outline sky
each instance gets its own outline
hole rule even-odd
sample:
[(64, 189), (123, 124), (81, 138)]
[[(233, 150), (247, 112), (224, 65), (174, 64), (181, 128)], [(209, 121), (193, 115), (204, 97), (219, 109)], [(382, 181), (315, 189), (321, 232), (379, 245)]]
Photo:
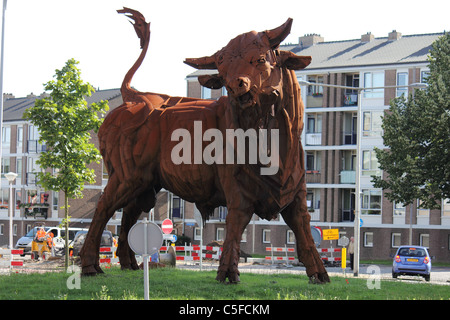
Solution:
[(294, 0), (230, 0), (224, 1), (198, 0), (28, 0), (8, 0), (5, 14), (3, 92), (12, 94), (16, 97), (22, 97), (32, 93), (38, 95), (44, 91), (44, 83), (52, 80), (56, 69), (61, 69), (67, 60), (73, 58), (78, 61), (82, 79), (98, 89), (120, 88), (124, 76), (140, 54), (140, 45), (134, 30), (125, 17), (115, 11), (125, 6), (140, 11), (151, 24), (151, 35), (150, 46), (145, 60), (133, 79), (132, 86), (141, 91), (163, 93), (175, 96), (186, 96), (186, 76), (196, 70), (183, 63), (184, 59), (211, 55), (226, 45), (228, 41), (238, 35), (252, 30), (261, 31), (274, 28), (282, 24), (290, 17), (294, 20), (291, 33), (283, 43), (298, 43), (298, 37), (312, 33), (320, 34), (327, 41), (358, 39), (369, 31), (377, 37), (385, 37), (394, 29), (405, 35), (450, 31), (450, 0), (409, 1), (389, 0), (366, 1), (356, 0), (318, 0), (314, 1)]

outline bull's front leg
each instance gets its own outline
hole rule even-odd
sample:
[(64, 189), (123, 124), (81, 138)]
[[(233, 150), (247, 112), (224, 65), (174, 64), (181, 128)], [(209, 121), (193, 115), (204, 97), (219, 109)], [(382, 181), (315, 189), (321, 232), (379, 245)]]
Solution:
[(222, 255), (220, 260), (220, 264), (218, 270), (216, 280), (224, 283), (228, 277), (229, 283), (236, 283), (240, 281), (239, 274), (238, 265), (240, 253), (240, 243), (242, 235), (252, 216), (252, 210), (229, 209), (226, 221), (226, 237), (224, 242)]

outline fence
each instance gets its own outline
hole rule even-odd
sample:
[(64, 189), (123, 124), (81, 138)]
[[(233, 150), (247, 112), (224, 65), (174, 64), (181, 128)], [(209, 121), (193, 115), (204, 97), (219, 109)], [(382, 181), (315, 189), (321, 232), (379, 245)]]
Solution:
[(335, 257), (334, 258), (333, 253), (341, 252), (343, 250), (340, 248), (317, 248), (318, 252), (321, 253), (331, 253), (331, 255), (330, 257), (323, 255), (321, 255), (321, 259), (325, 262), (332, 262), (330, 263), (340, 262), (342, 261), (341, 257)]
[[(290, 256), (287, 254), (291, 253), (295, 253), (295, 248), (288, 248), (285, 244), (285, 247), (266, 247), (266, 252), (271, 252), (271, 256), (267, 256), (266, 255), (265, 260), (271, 260), (273, 265), (274, 261), (284, 261), (286, 261), (288, 265), (290, 261), (295, 261), (295, 257), (294, 256)], [(284, 253), (284, 256), (274, 256), (274, 253)]]
[(0, 262), (0, 267), (5, 267), (10, 268), (16, 266), (23, 266), (23, 261), (21, 260), (12, 260), (14, 259), (14, 255), (22, 255), (23, 253), (23, 249), (0, 249), (0, 254), (1, 256), (5, 255), (9, 255), (10, 257), (9, 261), (5, 262)]
[[(199, 252), (204, 250), (209, 251), (216, 252), (214, 253), (202, 253), (202, 257), (205, 258), (219, 260), (222, 253), (222, 247), (204, 246), (203, 245), (201, 250), (199, 245), (192, 245), (188, 246), (175, 246), (173, 247), (176, 252), (185, 252), (184, 256), (180, 255), (176, 255), (176, 260), (183, 261), (200, 261), (200, 254)], [(160, 248), (160, 251), (168, 251), (169, 246), (164, 246)]]

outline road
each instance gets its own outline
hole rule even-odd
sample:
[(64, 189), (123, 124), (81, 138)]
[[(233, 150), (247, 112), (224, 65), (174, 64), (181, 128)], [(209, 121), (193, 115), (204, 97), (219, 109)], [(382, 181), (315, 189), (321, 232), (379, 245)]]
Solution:
[[(423, 277), (413, 276), (400, 276), (396, 279), (392, 279), (392, 267), (387, 265), (369, 265), (361, 264), (358, 278), (364, 278), (373, 280), (377, 279), (384, 280), (400, 281), (416, 283), (427, 283)], [(239, 263), (239, 272), (244, 273), (278, 274), (289, 273), (306, 275), (306, 268), (299, 266), (288, 266), (281, 264), (265, 264)], [(450, 267), (432, 267), (430, 284), (450, 285)], [(327, 271), (330, 276), (342, 276), (350, 279), (355, 277), (352, 270), (350, 268), (346, 268), (345, 273), (341, 267), (326, 267)], [(200, 268), (199, 264), (177, 261), (177, 267), (184, 269), (199, 270)], [(203, 262), (202, 266), (203, 270), (217, 270), (218, 264), (209, 262)]]

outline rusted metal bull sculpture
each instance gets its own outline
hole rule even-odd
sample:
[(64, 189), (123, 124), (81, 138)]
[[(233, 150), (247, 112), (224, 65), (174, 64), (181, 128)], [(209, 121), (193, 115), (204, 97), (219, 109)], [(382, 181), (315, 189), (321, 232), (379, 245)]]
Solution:
[[(314, 244), (310, 229), (310, 217), (307, 209), (304, 158), (300, 137), (303, 126), (303, 108), (298, 81), (293, 70), (303, 69), (310, 63), (311, 57), (297, 56), (290, 52), (278, 50), (278, 46), (290, 32), (292, 18), (276, 29), (260, 32), (251, 32), (243, 34), (230, 41), (226, 47), (209, 57), (186, 59), (185, 63), (198, 69), (218, 69), (217, 74), (198, 77), (203, 86), (216, 89), (225, 86), (229, 97), (221, 97), (218, 101), (175, 97), (159, 94), (138, 92), (130, 87), (132, 77), (144, 59), (150, 39), (149, 25), (139, 12), (126, 8), (117, 11), (126, 14), (135, 21), (134, 27), (141, 41), (142, 52), (137, 61), (126, 75), (121, 88), (124, 103), (108, 115), (99, 131), (100, 150), (109, 174), (109, 181), (98, 203), (81, 255), (83, 274), (90, 275), (102, 272), (98, 262), (100, 237), (108, 221), (117, 209), (124, 208), (119, 244), (117, 252), (122, 268), (138, 269), (134, 255), (127, 243), (128, 230), (135, 224), (142, 211), (148, 212), (155, 205), (156, 195), (162, 187), (195, 204), (205, 220), (213, 213), (214, 207), (227, 206), (226, 237), (216, 279), (224, 283), (228, 279), (232, 284), (239, 281), (238, 263), (241, 237), (253, 214), (268, 220), (275, 218), (279, 212), (296, 236), (298, 259), (305, 265), (307, 274), (314, 283), (329, 282), (329, 278)], [(262, 139), (266, 142), (271, 138), (265, 149), (266, 155), (270, 155), (271, 163), (234, 161), (239, 149), (232, 149), (231, 161), (220, 161), (221, 150), (217, 146), (222, 147), (224, 158), (227, 132), (240, 129), (268, 133), (264, 140), (260, 135), (256, 137), (260, 152)], [(211, 140), (211, 129), (223, 135), (214, 135), (214, 139), (224, 138), (215, 147), (214, 161), (198, 160), (196, 151), (202, 152)], [(174, 159), (174, 150), (185, 152), (194, 144), (194, 155), (177, 154), (185, 160)], [(181, 136), (176, 133), (193, 133), (180, 142)], [(195, 141), (196, 131), (200, 130), (202, 141)], [(261, 174), (262, 169), (275, 169), (266, 174)], [(236, 147), (237, 142), (232, 140), (231, 145)], [(250, 156), (246, 147), (245, 156)]]

